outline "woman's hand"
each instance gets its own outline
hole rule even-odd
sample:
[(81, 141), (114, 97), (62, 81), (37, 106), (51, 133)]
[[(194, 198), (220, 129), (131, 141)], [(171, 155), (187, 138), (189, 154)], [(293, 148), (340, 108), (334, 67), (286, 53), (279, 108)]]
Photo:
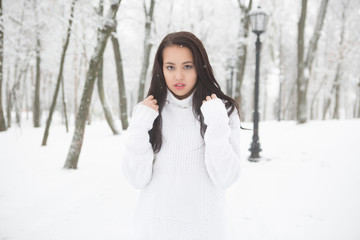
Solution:
[(206, 100), (204, 100), (203, 99), (201, 108), (200, 108), (204, 118), (204, 123), (209, 126), (210, 125), (215, 126), (220, 122), (228, 122), (229, 120), (227, 113), (227, 111), (225, 105), (221, 99), (216, 96), (216, 94), (211, 94), (211, 96), (206, 96)]
[(157, 112), (159, 112), (159, 106), (157, 105), (157, 101), (158, 100), (154, 99), (155, 98), (151, 95), (149, 96), (145, 99), (143, 100), (142, 104), (143, 104), (153, 109)]
[(212, 94), (211, 96), (206, 96), (206, 100), (203, 100), (202, 102), (204, 105), (204, 103), (213, 99), (217, 99), (217, 98), (216, 94)]

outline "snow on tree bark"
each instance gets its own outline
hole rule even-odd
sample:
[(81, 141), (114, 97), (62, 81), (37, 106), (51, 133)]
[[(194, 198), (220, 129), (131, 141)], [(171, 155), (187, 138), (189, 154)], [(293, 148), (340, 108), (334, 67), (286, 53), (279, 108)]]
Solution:
[(69, 25), (68, 25), (66, 41), (64, 45), (63, 50), (61, 57), (60, 66), (56, 85), (51, 106), (49, 111), (49, 115), (47, 121), (45, 130), (42, 143), (42, 146), (45, 146), (47, 144), (47, 140), (52, 119), (52, 116), (55, 109), (57, 99), (60, 86), (63, 76), (63, 70), (65, 59), (67, 49), (70, 39), (71, 33), (71, 29), (73, 18), (75, 4), (77, 0), (73, 0), (72, 3), (71, 8), (71, 12), (69, 20)]
[(89, 112), (89, 108), (90, 104), (95, 80), (96, 80), (96, 75), (101, 57), (102, 57), (108, 39), (111, 33), (114, 29), (116, 25), (115, 19), (121, 0), (113, 1), (111, 2), (111, 6), (104, 20), (103, 25), (100, 29), (101, 31), (95, 50), (91, 58), (81, 101), (80, 108), (78, 114), (76, 118), (75, 129), (73, 137), (64, 167), (64, 168), (69, 169), (77, 169), (78, 161), (82, 146), (85, 129), (85, 123)]

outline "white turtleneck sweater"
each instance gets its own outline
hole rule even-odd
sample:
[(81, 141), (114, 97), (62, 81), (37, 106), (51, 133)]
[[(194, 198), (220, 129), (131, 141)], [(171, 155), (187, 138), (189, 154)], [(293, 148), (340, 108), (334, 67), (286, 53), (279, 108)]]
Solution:
[(240, 121), (236, 110), (228, 117), (225, 106), (220, 99), (213, 99), (203, 104), (201, 108), (207, 128), (203, 139), (200, 134), (200, 123), (195, 117), (192, 110), (192, 102), (193, 94), (182, 100), (178, 99), (168, 90), (166, 103), (162, 111), (162, 132), (163, 140), (160, 152), (154, 154), (149, 138), (148, 132), (152, 127), (154, 121), (158, 115), (156, 111), (140, 103), (135, 106), (128, 132), (128, 137), (124, 152), (122, 168), (125, 177), (132, 186), (141, 190), (134, 216), (134, 240), (226, 240), (225, 215), (225, 190), (238, 179), (240, 171)]

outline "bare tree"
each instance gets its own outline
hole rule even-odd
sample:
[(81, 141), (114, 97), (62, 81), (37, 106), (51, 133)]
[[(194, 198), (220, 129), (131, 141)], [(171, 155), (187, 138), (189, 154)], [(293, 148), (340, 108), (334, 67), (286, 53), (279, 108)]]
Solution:
[[(24, 20), (26, 5), (24, 0), (24, 6), (22, 9), (20, 20), (14, 20), (14, 22), (18, 24), (20, 29), (19, 30), (19, 36), (17, 39), (16, 44), (15, 57), (14, 70), (13, 72), (14, 76), (14, 80), (12, 86), (10, 86), (10, 70), (9, 68), (8, 75), (8, 80), (6, 86), (6, 95), (7, 127), (9, 128), (11, 127), (12, 113), (12, 109), (15, 104), (16, 107), (16, 101), (14, 98), (18, 89), (19, 84), (18, 83), (19, 78), (18, 77), (18, 69), (21, 68), (21, 64), (23, 63), (21, 60), (20, 54), (20, 50), (21, 42), (24, 30), (24, 23), (23, 25)], [(23, 74), (21, 70), (19, 75)]]
[(280, 25), (279, 30), (279, 88), (278, 103), (277, 120), (280, 121), (283, 117), (282, 112), (283, 106), (282, 108), (283, 102), (283, 90), (285, 82), (284, 73), (283, 53), (282, 34), (282, 29)]
[[(74, 91), (73, 95), (74, 105), (74, 114), (75, 118), (77, 114), (78, 105), (77, 105), (79, 81), (82, 65), (82, 58), (80, 58), (80, 62), (78, 66), (77, 64), (78, 60), (78, 52), (76, 51), (78, 48), (78, 41), (75, 41), (75, 52), (73, 61), (74, 63)], [(74, 31), (77, 32), (76, 29)], [(76, 24), (75, 27), (76, 28)]]
[[(74, 79), (74, 114), (75, 118), (76, 118), (78, 111), (78, 90), (80, 82), (79, 78), (80, 79), (84, 70), (85, 72), (88, 65), (88, 63), (87, 50), (84, 43), (83, 45), (82, 43), (82, 53), (80, 57), (79, 65), (79, 69), (76, 74), (77, 74), (75, 78)], [(82, 34), (81, 38), (81, 42), (86, 42), (86, 34), (84, 28), (85, 25), (84, 18), (81, 18)], [(75, 41), (76, 47), (78, 42), (79, 41)], [(77, 32), (76, 29), (75, 32)], [(77, 56), (77, 54), (74, 55)]]
[(302, 0), (301, 15), (298, 23), (297, 56), (298, 63), (297, 80), (297, 119), (298, 123), (303, 123), (307, 122), (307, 93), (309, 81), (309, 76), (311, 72), (312, 65), (315, 55), (317, 48), (318, 42), (326, 13), (327, 6), (329, 0), (322, 0), (321, 5), (318, 12), (317, 20), (315, 25), (314, 32), (310, 41), (307, 53), (305, 63), (304, 60), (304, 54), (305, 50), (304, 45), (304, 38), (305, 24), (307, 9), (307, 0)]
[(35, 49), (36, 57), (36, 76), (35, 93), (34, 97), (33, 114), (33, 121), (34, 127), (40, 127), (41, 118), (40, 99), (40, 73), (41, 75), (40, 67), (41, 59), (40, 52), (41, 48), (39, 26), (38, 15), (38, 11), (37, 0), (34, 0), (34, 9), (36, 25), (36, 45)]
[(226, 68), (226, 94), (231, 97), (233, 97), (233, 85), (234, 79), (233, 75), (234, 75), (235, 62), (235, 58), (231, 57), (227, 59)]
[(341, 29), (339, 47), (339, 51), (340, 57), (339, 55), (339, 60), (337, 63), (336, 72), (334, 82), (335, 98), (334, 107), (333, 118), (335, 119), (339, 119), (340, 94), (340, 90), (342, 81), (342, 66), (344, 58), (344, 44), (346, 21), (346, 12), (348, 8), (350, 1), (350, 0), (345, 1), (347, 2), (343, 2), (343, 9), (341, 17)]
[(2, 102), (2, 91), (3, 73), (3, 58), (4, 40), (4, 33), (3, 31), (4, 27), (3, 23), (2, 6), (2, 0), (0, 0), (0, 131), (5, 131), (6, 129), (5, 119), (3, 111)]
[(65, 119), (66, 132), (69, 132), (68, 122), (67, 111), (66, 104), (65, 93), (64, 78), (62, 77), (61, 81), (62, 95), (63, 111)]
[(11, 90), (11, 98), (13, 102), (13, 106), (15, 107), (15, 112), (16, 122), (20, 128), (21, 124), (21, 111), (22, 107), (23, 91), (21, 91), (21, 83), (22, 79), (25, 79), (27, 71), (28, 71), (29, 65), (30, 56), (28, 54), (23, 62), (22, 60), (22, 67), (20, 70), (19, 74), (17, 75)]
[(333, 88), (332, 93), (334, 93), (335, 97), (334, 105), (334, 109), (332, 118), (335, 119), (339, 119), (339, 103), (340, 87), (341, 83), (340, 83), (342, 76), (341, 69), (341, 65), (339, 62), (336, 69), (336, 72), (333, 83)]
[(97, 80), (98, 92), (100, 100), (102, 105), (106, 120), (114, 135), (118, 135), (119, 133), (118, 127), (117, 127), (113, 117), (113, 115), (105, 94), (103, 82), (103, 58), (101, 58), (99, 65), (99, 69), (97, 75)]
[(151, 29), (153, 21), (153, 17), (155, 2), (155, 0), (151, 0), (149, 9), (148, 9), (144, 0), (143, 4), (145, 15), (145, 27), (144, 46), (143, 59), (139, 84), (138, 95), (138, 102), (142, 101), (144, 96), (145, 88), (145, 84), (147, 72), (148, 71), (149, 61), (151, 51), (153, 44), (151, 40), (150, 41), (151, 35)]
[(71, 34), (71, 28), (73, 20), (74, 10), (75, 4), (77, 0), (73, 0), (71, 6), (71, 12), (69, 20), (69, 23), (67, 31), (67, 35), (65, 43), (63, 47), (60, 63), (59, 74), (58, 72), (57, 82), (54, 93), (52, 103), (50, 108), (45, 130), (43, 138), (42, 144), (44, 147), (47, 143), (47, 140), (52, 119), (52, 116), (55, 109), (57, 99), (60, 86), (61, 83), (63, 79), (63, 70), (65, 59), (66, 53), (70, 38)]
[(11, 114), (12, 104), (11, 97), (10, 82), (9, 78), (10, 74), (8, 70), (8, 79), (6, 85), (6, 112), (7, 124), (7, 128), (10, 128), (11, 126)]
[[(97, 82), (99, 97), (102, 105), (106, 120), (107, 120), (108, 124), (112, 131), (114, 135), (118, 135), (119, 131), (114, 120), (113, 115), (105, 94), (103, 80), (103, 58), (101, 55), (99, 63), (99, 67), (97, 77)], [(98, 13), (101, 18), (103, 15), (103, 7), (104, 1), (100, 0), (99, 5)], [(100, 34), (101, 29), (98, 29), (98, 37), (100, 37), (101, 32)]]
[(324, 87), (327, 80), (328, 80), (328, 76), (326, 73), (324, 77), (323, 77), (319, 87), (318, 88), (313, 95), (313, 97), (311, 101), (311, 108), (310, 113), (311, 111), (310, 118), (312, 120), (316, 119), (315, 118), (315, 111), (314, 109), (315, 103), (318, 98), (318, 96), (320, 92), (323, 88)]
[(337, 58), (335, 74), (331, 87), (331, 91), (325, 97), (325, 102), (323, 110), (323, 119), (325, 120), (332, 105), (334, 103), (333, 111), (331, 112), (332, 118), (337, 119), (339, 118), (340, 98), (340, 91), (342, 82), (343, 74), (343, 63), (345, 56), (345, 46), (344, 42), (346, 27), (346, 12), (348, 8), (350, 1), (349, 0), (342, 2), (343, 8), (341, 14), (341, 23), (340, 40), (338, 44), (338, 51), (339, 57)]
[(120, 49), (120, 45), (117, 36), (113, 36), (116, 34), (116, 29), (111, 35), (111, 39), (113, 47), (116, 67), (118, 84), (119, 97), (119, 101), (120, 117), (122, 124), (122, 129), (124, 130), (128, 128), (128, 124), (127, 105), (127, 100), (125, 88), (124, 74), (123, 71), (122, 59)]
[(112, 0), (110, 8), (103, 22), (103, 26), (101, 28), (101, 33), (99, 38), (94, 52), (91, 58), (90, 63), (87, 74), (79, 111), (76, 118), (75, 130), (72, 141), (65, 164), (64, 163), (64, 168), (69, 169), (77, 169), (78, 161), (82, 146), (85, 129), (85, 123), (89, 112), (89, 108), (91, 100), (94, 84), (100, 61), (106, 46), (106, 42), (116, 26), (116, 21), (115, 23), (116, 16), (121, 0), (113, 1)]
[(240, 16), (239, 39), (237, 53), (237, 60), (236, 69), (237, 67), (236, 75), (235, 94), (234, 98), (241, 107), (241, 89), (243, 81), (247, 56), (247, 45), (246, 41), (248, 37), (249, 27), (250, 20), (248, 16), (248, 12), (251, 10), (252, 4), (252, 0), (250, 0), (248, 6), (246, 7), (244, 3), (240, 0), (238, 0), (238, 3), (240, 12)]

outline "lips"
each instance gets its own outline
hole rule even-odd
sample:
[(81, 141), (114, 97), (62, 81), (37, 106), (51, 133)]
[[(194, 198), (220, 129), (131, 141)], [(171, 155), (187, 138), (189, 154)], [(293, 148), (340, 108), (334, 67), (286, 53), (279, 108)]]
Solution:
[(184, 88), (186, 85), (182, 83), (176, 83), (178, 84), (174, 84), (174, 87), (179, 90)]

